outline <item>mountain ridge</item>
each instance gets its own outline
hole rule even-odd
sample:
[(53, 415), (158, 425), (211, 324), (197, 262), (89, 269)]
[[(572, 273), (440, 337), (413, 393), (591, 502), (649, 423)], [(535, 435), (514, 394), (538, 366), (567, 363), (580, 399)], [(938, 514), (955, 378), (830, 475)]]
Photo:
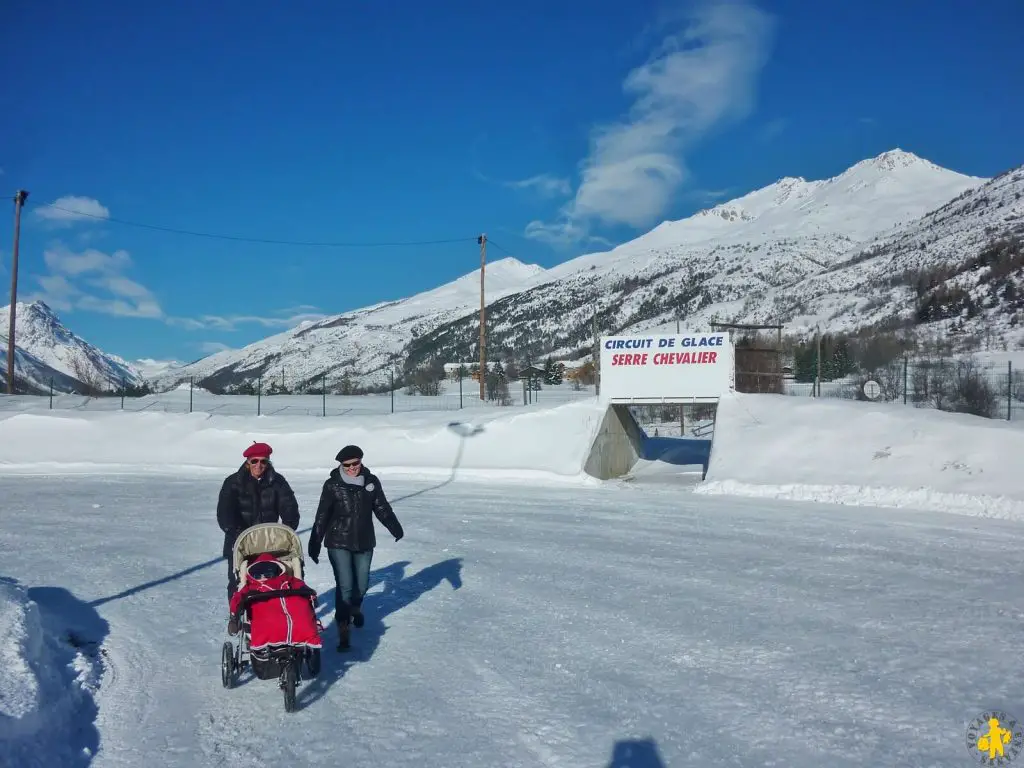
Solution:
[[(788, 291), (802, 296), (802, 282), (820, 277), (879, 240), (890, 239), (943, 206), (992, 182), (988, 179), (956, 173), (898, 148), (858, 162), (833, 177), (810, 181), (792, 175), (677, 221), (668, 221), (608, 251), (587, 253), (547, 269), (516, 261), (511, 276), (492, 291), (491, 264), (487, 266), (488, 356), (526, 361), (549, 354), (576, 358), (588, 354), (595, 321), (601, 333), (640, 331), (679, 319), (689, 327), (756, 314), (794, 315), (797, 303), (779, 298)], [(173, 387), (191, 375), (215, 388), (254, 383), (265, 371), (290, 370), (295, 387), (357, 383), (366, 387), (381, 386), (394, 368), (400, 373), (424, 365), (478, 357), (479, 269), (421, 294), (346, 312), (255, 342), (242, 349), (222, 352), (154, 379), (154, 387)], [(449, 286), (465, 285), (464, 295)], [(453, 300), (444, 299), (446, 286)]]
[[(120, 391), (122, 387), (137, 388), (146, 384), (146, 379), (136, 367), (119, 356), (105, 352), (72, 332), (43, 300), (17, 303), (15, 337), (15, 377), (23, 389), (39, 392), (48, 390), (52, 381), (55, 392), (76, 392), (86, 394)], [(0, 343), (4, 369), (6, 369), (10, 304), (0, 308)]]

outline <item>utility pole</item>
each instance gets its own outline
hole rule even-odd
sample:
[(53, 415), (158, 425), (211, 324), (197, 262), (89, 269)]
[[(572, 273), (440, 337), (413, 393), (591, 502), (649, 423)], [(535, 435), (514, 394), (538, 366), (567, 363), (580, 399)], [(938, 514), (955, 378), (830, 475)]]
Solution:
[(485, 276), (486, 248), (487, 238), (485, 233), (477, 237), (480, 248), (481, 265), (480, 270), (480, 326), (479, 355), (480, 359), (479, 366), (479, 395), (481, 401), (485, 400), (485, 383), (487, 375), (485, 345), (486, 340), (485, 331)]
[(815, 396), (820, 398), (821, 394), (820, 386), (822, 372), (821, 349), (821, 336), (820, 325), (816, 330), (816, 367), (815, 390)]
[(29, 192), (23, 190), (19, 190), (14, 197), (15, 209), (14, 239), (12, 257), (12, 274), (7, 357), (7, 372), (8, 394), (13, 396), (15, 389), (14, 379), (15, 357), (16, 313), (19, 252), (21, 211)]
[(594, 369), (595, 383), (595, 394), (600, 395), (600, 350), (597, 320), (597, 310), (595, 305), (592, 316), (593, 349), (592, 353)]

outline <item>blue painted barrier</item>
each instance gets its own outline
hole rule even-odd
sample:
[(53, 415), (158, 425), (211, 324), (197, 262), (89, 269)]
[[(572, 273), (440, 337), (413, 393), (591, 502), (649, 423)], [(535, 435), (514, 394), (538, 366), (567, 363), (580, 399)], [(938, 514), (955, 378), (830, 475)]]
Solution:
[(701, 465), (705, 477), (709, 467), (712, 441), (708, 439), (699, 439), (668, 437), (652, 437), (645, 435), (641, 446), (641, 458), (650, 461), (660, 461), (679, 466)]

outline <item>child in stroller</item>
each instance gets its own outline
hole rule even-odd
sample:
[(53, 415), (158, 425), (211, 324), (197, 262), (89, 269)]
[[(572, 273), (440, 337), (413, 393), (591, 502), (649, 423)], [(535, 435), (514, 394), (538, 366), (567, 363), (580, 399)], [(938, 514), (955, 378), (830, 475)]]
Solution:
[(232, 687), (236, 670), (250, 665), (256, 677), (263, 680), (279, 677), (284, 690), (287, 710), (294, 709), (295, 689), (302, 661), (306, 661), (311, 677), (319, 673), (322, 626), (315, 613), (317, 593), (302, 580), (301, 544), (296, 534), (286, 526), (269, 522), (255, 526), (243, 532), (235, 546), (234, 561), (240, 587), (231, 598), (229, 634), (242, 634), (237, 648), (230, 642), (225, 643), (222, 658), (222, 681), (225, 687)]
[(317, 648), (322, 646), (315, 613), (316, 593), (301, 579), (291, 575), (282, 561), (267, 552), (256, 556), (246, 565), (244, 582), (230, 600), (230, 609), (235, 627), (243, 604), (247, 606), (251, 618), (249, 645), (251, 651), (258, 651), (284, 645)]

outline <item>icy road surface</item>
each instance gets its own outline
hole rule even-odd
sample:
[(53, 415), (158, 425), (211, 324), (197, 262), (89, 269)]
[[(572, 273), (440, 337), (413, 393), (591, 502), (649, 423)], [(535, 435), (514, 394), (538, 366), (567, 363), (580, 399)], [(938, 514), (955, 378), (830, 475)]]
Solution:
[[(299, 687), (299, 712), (286, 715), (276, 683), (250, 680), (230, 691), (220, 687), (219, 660), (226, 625), (225, 565), (213, 512), (219, 477), (113, 476), (1, 477), (3, 565), (0, 572), (30, 587), (64, 587), (82, 602), (68, 622), (108, 628), (102, 640), (108, 664), (98, 696), (99, 752), (91, 766), (458, 766), (786, 766), (966, 766), (965, 723), (991, 706), (1024, 716), (1021, 570), (1024, 530), (1019, 524), (946, 515), (695, 496), (669, 487), (575, 488), (398, 481), (382, 478), (408, 535), (398, 545), (380, 528), (365, 628), (355, 631), (353, 651), (340, 656), (330, 626), (322, 676)], [(326, 557), (307, 576), (321, 596), (325, 624), (333, 606), (333, 583)], [(300, 497), (305, 532), (315, 507), (320, 478), (290, 477)], [(56, 726), (41, 742), (61, 736)]]

